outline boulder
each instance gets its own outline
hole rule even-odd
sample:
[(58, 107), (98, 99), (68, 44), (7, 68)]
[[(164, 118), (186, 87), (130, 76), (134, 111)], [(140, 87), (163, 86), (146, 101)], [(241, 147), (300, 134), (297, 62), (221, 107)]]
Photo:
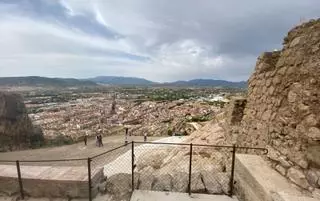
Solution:
[(291, 167), (292, 165), (287, 159), (286, 157), (282, 156), (280, 156), (279, 159), (279, 161), (282, 167), (287, 168)]
[(305, 189), (308, 189), (309, 185), (307, 180), (304, 174), (303, 173), (303, 172), (296, 168), (293, 167), (289, 169), (287, 175), (291, 181), (298, 185), (299, 186)]
[(155, 171), (152, 167), (148, 166), (150, 167), (145, 168), (139, 172), (139, 176), (137, 188), (140, 190), (151, 190), (155, 179), (154, 173), (155, 175)]
[(285, 176), (286, 174), (286, 170), (283, 166), (279, 165), (276, 165), (275, 169), (282, 175)]
[(310, 163), (314, 166), (318, 168), (320, 168), (320, 145), (312, 145), (307, 148), (307, 158)]
[(171, 191), (172, 189), (172, 179), (170, 175), (168, 174), (163, 174), (165, 175), (160, 175), (155, 178), (154, 183), (152, 187), (152, 190), (157, 191)]
[(149, 151), (151, 152), (146, 151), (138, 158), (137, 163), (137, 167), (140, 171), (140, 169), (144, 169), (145, 167), (150, 166), (155, 169), (159, 169), (163, 163), (163, 161), (168, 155), (167, 151), (169, 150), (164, 149), (160, 149), (156, 151), (158, 152)]
[(316, 199), (320, 200), (320, 189), (318, 188), (314, 189), (314, 191), (312, 192), (312, 196)]
[(316, 170), (310, 169), (312, 170), (308, 170), (306, 176), (307, 179), (310, 184), (314, 187), (319, 187), (318, 184), (318, 182), (320, 179), (319, 180), (320, 175), (317, 174)]
[(201, 172), (203, 182), (207, 193), (212, 194), (222, 194), (223, 192), (223, 190), (220, 183), (219, 183), (215, 177), (215, 173), (214, 175), (213, 172), (212, 172), (205, 171)]
[(315, 141), (320, 141), (320, 129), (316, 127), (311, 127), (310, 129), (309, 127), (308, 133), (309, 134), (307, 134), (309, 138)]
[(191, 176), (191, 192), (196, 193), (204, 193), (206, 190), (204, 185), (202, 181), (202, 177), (200, 173), (198, 172), (196, 173), (192, 173)]
[(182, 192), (184, 193), (188, 191), (189, 176), (188, 175), (190, 174), (183, 172), (177, 172), (172, 175), (172, 191), (177, 192)]
[(221, 173), (216, 173), (215, 176), (216, 179), (220, 184), (224, 193), (225, 194), (229, 194), (230, 188), (230, 174), (225, 172), (219, 172)]
[(130, 200), (131, 192), (131, 185), (132, 179), (131, 174), (124, 173), (120, 173), (118, 174), (112, 175), (111, 177), (107, 178), (106, 185), (106, 192), (109, 194), (111, 194), (114, 200)]

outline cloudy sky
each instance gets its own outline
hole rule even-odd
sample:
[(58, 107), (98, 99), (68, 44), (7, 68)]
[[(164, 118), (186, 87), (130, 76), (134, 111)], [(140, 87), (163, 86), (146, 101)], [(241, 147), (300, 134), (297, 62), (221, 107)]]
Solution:
[(198, 0), (0, 0), (0, 77), (9, 76), (20, 76), (35, 75), (53, 77), (67, 77), (84, 78), (102, 75), (133, 76), (146, 78), (155, 81), (168, 81), (184, 79), (203, 78), (223, 79), (235, 81), (246, 80), (250, 75), (254, 67), (257, 56), (262, 52), (281, 48), (282, 40), (290, 28), (304, 20), (320, 17), (320, 0), (314, 0)]

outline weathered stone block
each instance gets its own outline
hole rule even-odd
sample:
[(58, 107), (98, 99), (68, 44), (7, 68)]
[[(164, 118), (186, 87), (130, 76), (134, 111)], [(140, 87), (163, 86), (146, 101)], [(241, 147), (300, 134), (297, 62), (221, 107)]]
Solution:
[(199, 173), (192, 173), (191, 178), (191, 192), (196, 193), (204, 193), (205, 191), (206, 190), (204, 185), (202, 181), (201, 174)]
[(221, 185), (217, 180), (215, 177), (215, 174), (213, 172), (203, 171), (202, 173), (201, 171), (202, 178), (205, 188), (207, 192), (207, 193), (212, 194), (222, 194), (223, 192), (222, 186)]
[(278, 165), (274, 168), (282, 175), (285, 176), (286, 174), (286, 169), (280, 165)]
[(308, 189), (309, 186), (308, 181), (307, 181), (305, 176), (302, 171), (299, 170), (293, 167), (289, 169), (287, 175), (289, 179), (299, 186), (305, 189)]
[(176, 192), (181, 192), (186, 193), (188, 189), (189, 178), (187, 173), (183, 172), (177, 172), (172, 175), (172, 190)]
[(168, 174), (163, 174), (165, 175), (160, 175), (156, 177), (154, 183), (152, 187), (152, 190), (157, 191), (171, 191), (172, 187), (172, 177)]
[(320, 141), (320, 129), (316, 127), (313, 127), (309, 128), (307, 135), (309, 138), (315, 141)]
[(319, 175), (317, 174), (316, 170), (310, 169), (312, 170), (308, 170), (306, 176), (307, 179), (310, 184), (314, 187), (319, 187), (318, 184), (319, 179)]
[(312, 145), (308, 146), (307, 151), (307, 158), (312, 165), (318, 168), (320, 168), (320, 145), (313, 145), (311, 146)]

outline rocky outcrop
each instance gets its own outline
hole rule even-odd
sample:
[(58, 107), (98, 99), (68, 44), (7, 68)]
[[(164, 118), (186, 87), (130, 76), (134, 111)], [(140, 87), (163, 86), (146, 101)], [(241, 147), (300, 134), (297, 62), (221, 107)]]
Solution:
[(114, 175), (109, 178), (107, 178), (106, 185), (105, 184), (106, 193), (110, 195), (111, 197), (111, 199), (109, 199), (113, 201), (124, 200), (122, 201), (130, 200), (131, 194), (132, 183), (131, 182), (131, 174), (121, 173)]
[(229, 104), (230, 104), (230, 106), (226, 108), (228, 108), (227, 115), (226, 115), (228, 123), (231, 125), (233, 125), (240, 124), (242, 120), (244, 114), (243, 113), (247, 102), (246, 98), (240, 97), (236, 97), (234, 98), (233, 98)]
[(10, 93), (0, 92), (0, 151), (5, 151), (12, 150), (23, 149), (35, 146), (43, 142), (43, 137), (41, 132), (37, 131), (33, 126), (26, 112), (26, 109), (21, 97), (19, 95)]
[(248, 94), (246, 106), (243, 112), (243, 116), (237, 139), (237, 144), (248, 146), (260, 146), (269, 148), (269, 158), (272, 162), (272, 166), (291, 181), (305, 190), (314, 191), (320, 187), (318, 183), (319, 177), (318, 173), (320, 166), (320, 75), (320, 20), (313, 20), (292, 29), (284, 39), (283, 48), (281, 51), (268, 52), (262, 54), (258, 59), (255, 70), (248, 82)]
[[(189, 181), (189, 171), (190, 149), (189, 145), (185, 146), (178, 146), (158, 145), (156, 146), (149, 147), (149, 151), (145, 151), (136, 158), (136, 172), (140, 175), (137, 189), (142, 190), (187, 192)], [(229, 194), (229, 183), (231, 167), (231, 157), (229, 149), (212, 148), (194, 145), (192, 153), (192, 169), (190, 190), (194, 193), (225, 194)], [(214, 121), (211, 121), (204, 126), (190, 135), (185, 141), (186, 143), (203, 144), (223, 144), (225, 141), (223, 129)]]

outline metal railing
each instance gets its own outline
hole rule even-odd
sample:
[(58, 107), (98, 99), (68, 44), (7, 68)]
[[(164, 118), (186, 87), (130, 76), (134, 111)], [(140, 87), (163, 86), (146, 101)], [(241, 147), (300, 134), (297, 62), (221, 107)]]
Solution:
[[(229, 176), (229, 180), (220, 181), (224, 186), (227, 181), (228, 183), (228, 191), (224, 190), (222, 194), (233, 195), (234, 174), (235, 156), (237, 152), (243, 150), (247, 151), (250, 150), (262, 152), (262, 154), (267, 154), (268, 150), (264, 148), (244, 147), (234, 145), (230, 146), (220, 145), (207, 145), (203, 144), (181, 143), (144, 142), (137, 142), (133, 141), (91, 157), (85, 158), (60, 159), (54, 160), (0, 160), (0, 163), (4, 164), (9, 163), (15, 164), (17, 171), (17, 177), (20, 195), (20, 199), (25, 199), (25, 195), (23, 177), (23, 173), (21, 170), (21, 163), (26, 164), (30, 163), (39, 164), (37, 163), (46, 164), (63, 162), (66, 163), (73, 161), (74, 162), (80, 162), (87, 167), (88, 181), (88, 200), (91, 201), (96, 193), (97, 192), (93, 192), (93, 180), (97, 171), (102, 167), (105, 171), (114, 167), (110, 166), (105, 167), (105, 165), (114, 162), (119, 163), (115, 165), (130, 168), (126, 171), (131, 174), (131, 192), (138, 188), (139, 182), (136, 181), (138, 173), (140, 174), (140, 181), (143, 176), (148, 176), (143, 170), (140, 163), (146, 154), (144, 153), (156, 153), (161, 149), (166, 149), (174, 153), (178, 153), (180, 152), (185, 154), (181, 164), (176, 164), (177, 167), (186, 168), (187, 172), (187, 184), (186, 193), (193, 194), (193, 186), (195, 179), (199, 180), (199, 178), (194, 178), (199, 172), (199, 168), (203, 167), (203, 163), (210, 164), (210, 160), (201, 162), (197, 161), (200, 157), (201, 154), (206, 155), (202, 158), (221, 156), (216, 153), (224, 152), (226, 157), (220, 160), (225, 160), (224, 173)], [(130, 154), (129, 159), (115, 161), (116, 159), (125, 154)], [(207, 148), (209, 155), (202, 151)], [(127, 167), (127, 163), (131, 164)], [(141, 172), (137, 172), (140, 168)], [(142, 145), (149, 145), (147, 146), (140, 146)], [(218, 159), (217, 162), (221, 162)], [(153, 172), (150, 173), (152, 176)]]
[[(183, 192), (190, 194), (195, 193), (224, 194), (231, 196), (233, 195), (234, 183), (235, 157), (236, 153), (243, 150), (247, 153), (248, 150), (257, 151), (263, 154), (267, 154), (268, 150), (264, 148), (245, 147), (239, 146), (197, 144), (187, 143), (173, 143), (151, 142), (132, 142), (132, 192), (134, 189), (149, 190), (162, 190), (158, 187), (153, 187), (149, 185), (145, 185), (146, 181), (142, 181), (155, 179), (157, 184), (157, 174), (170, 175), (166, 178), (158, 178), (158, 180), (164, 180), (170, 178), (174, 181), (171, 191)], [(164, 150), (167, 150), (162, 154), (165, 156), (178, 156), (171, 159), (169, 157), (171, 168), (166, 167), (166, 162), (160, 167), (155, 167), (153, 159), (162, 160), (162, 156), (156, 153), (160, 153)], [(210, 185), (215, 184), (216, 189), (208, 189), (208, 187), (200, 183), (205, 183)], [(139, 181), (135, 182), (135, 174), (139, 176)], [(176, 183), (181, 183), (180, 187), (176, 188), (174, 185), (180, 185)], [(168, 192), (169, 191), (167, 187), (161, 189)], [(182, 171), (180, 175), (174, 173)], [(139, 150), (137, 154), (136, 153), (135, 149)], [(222, 167), (217, 167), (219, 163)], [(180, 188), (182, 184), (185, 188)], [(147, 145), (145, 146), (137, 146), (139, 145)], [(149, 168), (145, 166), (149, 164)], [(142, 188), (138, 185), (142, 184)]]

